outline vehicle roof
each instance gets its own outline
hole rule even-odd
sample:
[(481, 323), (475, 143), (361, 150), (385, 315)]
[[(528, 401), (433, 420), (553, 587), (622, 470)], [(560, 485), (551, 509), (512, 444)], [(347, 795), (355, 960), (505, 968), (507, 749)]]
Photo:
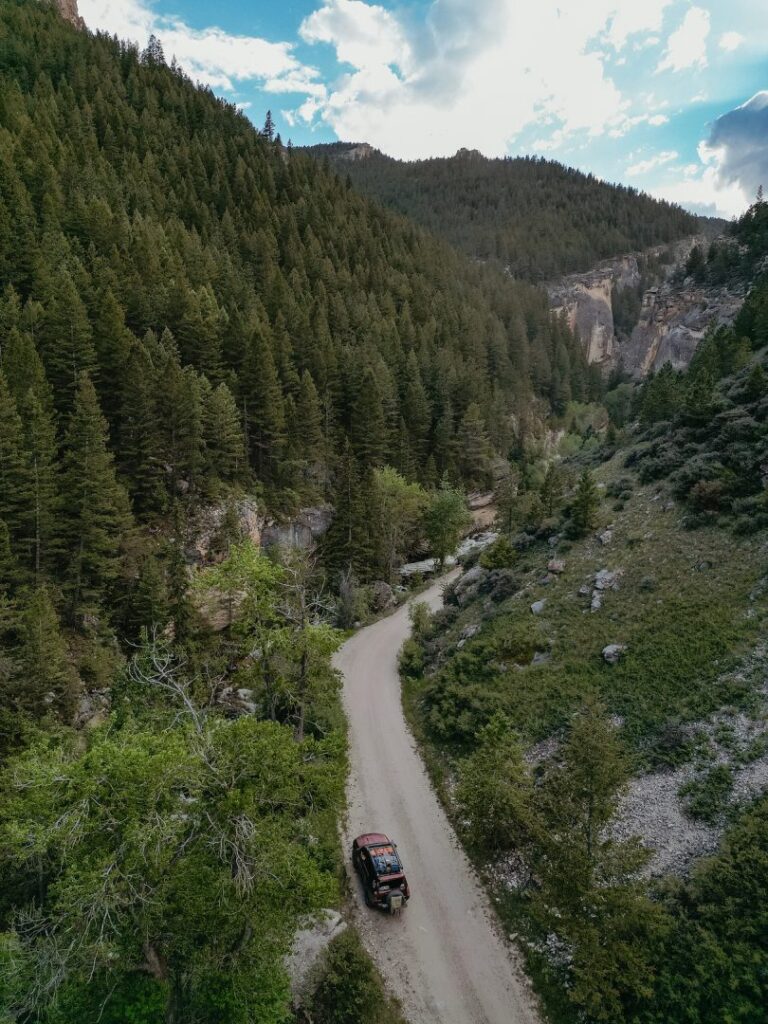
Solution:
[(355, 842), (359, 847), (362, 847), (372, 845), (392, 845), (391, 842), (387, 836), (381, 833), (368, 833), (358, 836)]

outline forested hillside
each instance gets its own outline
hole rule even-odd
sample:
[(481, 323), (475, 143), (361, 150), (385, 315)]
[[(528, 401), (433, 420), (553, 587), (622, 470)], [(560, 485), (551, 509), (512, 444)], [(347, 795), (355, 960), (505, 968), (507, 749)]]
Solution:
[(460, 151), (455, 157), (402, 162), (374, 150), (359, 160), (346, 158), (353, 145), (340, 143), (312, 147), (310, 151), (319, 158), (326, 158), (364, 194), (409, 217), (471, 257), (499, 262), (518, 278), (533, 281), (549, 280), (574, 271), (585, 271), (604, 258), (676, 240), (697, 231), (697, 219), (673, 204), (654, 199), (629, 187), (610, 184), (556, 162), (534, 157), (487, 159), (477, 152)]
[[(291, 152), (166, 62), (156, 39), (142, 54), (119, 41), (76, 31), (47, 6), (28, 0), (0, 0), (0, 871), (0, 1018), (14, 1021), (281, 1022), (290, 1000), (282, 961), (301, 914), (338, 901), (337, 823), (345, 768), (344, 733), (330, 657), (342, 637), (332, 626), (339, 580), (391, 572), (407, 530), (391, 541), (391, 497), (413, 518), (464, 521), (459, 488), (490, 481), (493, 457), (509, 455), (528, 419), (600, 389), (567, 327), (550, 319), (544, 294), (469, 263), (438, 240), (361, 197), (308, 156)], [(297, 554), (268, 558), (240, 537), (235, 502), (245, 494), (277, 518), (320, 500), (336, 508), (319, 565)], [(339, 954), (351, 1001), (368, 1000), (368, 1020), (392, 1020), (364, 958), (349, 942)], [(211, 545), (220, 564), (193, 573), (187, 547), (192, 520), (212, 503), (223, 513)], [(326, 1020), (343, 997), (331, 976), (313, 1020)], [(216, 631), (200, 609), (218, 601), (223, 609)]]
[(768, 702), (765, 643), (768, 420), (768, 204), (761, 200), (732, 228), (732, 237), (693, 258), (696, 275), (718, 281), (726, 274), (752, 285), (734, 327), (709, 331), (685, 374), (666, 366), (639, 386), (623, 382), (605, 396), (617, 423), (594, 433), (566, 436), (555, 459), (534, 452), (499, 489), (498, 541), (452, 586), (445, 609), (431, 620), (423, 608), (413, 616), (418, 639), (406, 646), (403, 662), (409, 711), (458, 827), (492, 890), (508, 927), (520, 936), (552, 1021), (627, 1024), (756, 1024), (764, 1019), (768, 990), (768, 933), (763, 895), (768, 887)]

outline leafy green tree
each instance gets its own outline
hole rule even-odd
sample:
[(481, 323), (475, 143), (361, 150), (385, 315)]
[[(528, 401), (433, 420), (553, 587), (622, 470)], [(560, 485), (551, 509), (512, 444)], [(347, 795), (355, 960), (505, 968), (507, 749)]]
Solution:
[(439, 490), (434, 493), (425, 515), (424, 528), (432, 553), (442, 565), (447, 557), (455, 551), (463, 533), (471, 521), (465, 498), (461, 492), (456, 490), (444, 479)]
[[(91, 729), (84, 749), (40, 743), (8, 764), (4, 772), (0, 810), (3, 874), (11, 868), (33, 888), (42, 865), (56, 864), (58, 883), (18, 911), (2, 953), (3, 974), (20, 981), (4, 1008), (13, 1015), (46, 1014), (64, 985), (82, 991), (91, 985), (108, 990), (131, 979), (150, 978), (162, 995), (163, 1019), (173, 1024), (194, 1019), (282, 1024), (289, 995), (282, 959), (289, 949), (298, 916), (318, 909), (336, 897), (336, 881), (316, 861), (304, 828), (339, 799), (344, 782), (328, 742), (297, 744), (288, 728), (247, 717), (231, 723), (219, 718), (207, 722), (181, 699), (176, 678), (167, 669), (152, 663), (135, 673), (136, 685), (158, 688), (172, 708), (165, 731), (128, 722), (122, 729)], [(73, 829), (60, 828), (62, 820), (78, 824)]]
[(70, 613), (76, 615), (98, 609), (108, 590), (115, 584), (120, 572), (120, 549), (132, 524), (126, 492), (116, 479), (113, 458), (107, 446), (107, 424), (101, 413), (93, 384), (84, 374), (80, 379), (65, 445), (65, 454), (62, 469), (62, 500), (68, 514), (61, 531), (67, 562), (66, 583)]
[(423, 515), (428, 503), (427, 495), (418, 484), (408, 482), (392, 467), (386, 466), (374, 471), (372, 481), (372, 534), (376, 551), (377, 568), (384, 579), (390, 580), (414, 543), (421, 528)]

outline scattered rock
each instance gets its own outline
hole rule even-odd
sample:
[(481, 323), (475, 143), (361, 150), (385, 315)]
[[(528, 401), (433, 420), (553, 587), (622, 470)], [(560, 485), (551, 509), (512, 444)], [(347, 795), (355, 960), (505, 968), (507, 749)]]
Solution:
[(530, 608), (532, 613), (535, 615), (538, 615), (542, 613), (544, 609), (546, 603), (544, 599), (541, 599), (531, 604)]
[(232, 687), (225, 687), (216, 694), (216, 703), (220, 705), (229, 717), (238, 718), (247, 715), (255, 715), (260, 711), (255, 699), (255, 695), (253, 690), (246, 688), (236, 689)]
[(613, 530), (609, 528), (603, 531), (597, 535), (597, 539), (602, 546), (607, 546), (611, 544), (613, 537)]
[(602, 593), (595, 589), (592, 593), (590, 609), (592, 613), (599, 611), (602, 606)]
[(549, 573), (557, 574), (557, 575), (561, 574), (565, 571), (566, 565), (565, 561), (561, 559), (551, 559), (548, 563), (547, 568)]
[(456, 582), (454, 586), (454, 593), (457, 601), (460, 606), (464, 606), (476, 596), (481, 584), (488, 575), (488, 571), (478, 564), (463, 574)]
[(590, 587), (585, 584), (579, 588), (578, 592), (579, 596), (584, 597), (589, 596), (590, 592)]
[(601, 569), (595, 575), (594, 585), (596, 589), (600, 591), (610, 590), (618, 590), (620, 581), (624, 574), (624, 569), (618, 569), (613, 571), (606, 569)]
[(297, 1007), (311, 994), (313, 977), (318, 973), (314, 970), (321, 963), (331, 942), (346, 930), (347, 925), (339, 913), (331, 909), (327, 909), (320, 912), (317, 919), (296, 932), (291, 951), (285, 959), (285, 968), (289, 977), (293, 1003)]
[(373, 583), (372, 590), (372, 607), (375, 612), (383, 612), (395, 606), (397, 602), (393, 588), (386, 582), (382, 580), (378, 580)]
[[(106, 720), (111, 704), (109, 690), (97, 690), (85, 693), (81, 695), (72, 723), (75, 729), (93, 728), (101, 724)], [(46, 698), (46, 703), (52, 703), (55, 698), (54, 694), (49, 702)]]
[(556, 547), (560, 539), (559, 535), (554, 535), (548, 538), (548, 545), (551, 547)]
[(617, 664), (627, 649), (627, 645), (615, 643), (616, 644), (610, 644), (603, 648), (602, 655), (606, 663), (613, 665)]
[(457, 644), (457, 648), (460, 649), (464, 647), (466, 643), (480, 632), (481, 628), (480, 624), (470, 624), (461, 631), (459, 640)]
[(542, 652), (536, 651), (533, 656), (531, 663), (531, 665), (537, 665), (547, 663), (551, 660), (551, 652)]

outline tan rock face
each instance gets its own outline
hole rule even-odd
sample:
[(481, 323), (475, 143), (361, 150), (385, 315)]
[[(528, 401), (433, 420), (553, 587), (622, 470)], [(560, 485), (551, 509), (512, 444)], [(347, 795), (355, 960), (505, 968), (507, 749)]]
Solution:
[(621, 288), (636, 287), (641, 279), (637, 255), (632, 254), (601, 263), (594, 270), (581, 274), (568, 275), (548, 288), (551, 309), (557, 314), (564, 310), (570, 327), (579, 332), (589, 363), (611, 363), (615, 357), (616, 343), (611, 294), (614, 285)]
[(63, 18), (79, 28), (85, 28), (84, 20), (79, 15), (77, 0), (55, 0), (58, 9)]
[[(556, 313), (564, 311), (571, 329), (578, 330), (589, 362), (611, 367), (620, 363), (632, 376), (641, 377), (657, 370), (668, 361), (677, 369), (685, 369), (709, 327), (732, 323), (744, 299), (743, 290), (696, 286), (689, 279), (680, 284), (675, 271), (684, 264), (693, 245), (703, 239), (691, 237), (675, 244), (665, 281), (645, 293), (639, 321), (630, 337), (620, 342), (616, 335), (611, 298), (612, 288), (637, 287), (641, 278), (638, 254), (632, 254), (603, 262), (587, 273), (569, 275), (548, 286), (551, 310)], [(658, 247), (648, 252), (659, 255), (664, 247)]]

